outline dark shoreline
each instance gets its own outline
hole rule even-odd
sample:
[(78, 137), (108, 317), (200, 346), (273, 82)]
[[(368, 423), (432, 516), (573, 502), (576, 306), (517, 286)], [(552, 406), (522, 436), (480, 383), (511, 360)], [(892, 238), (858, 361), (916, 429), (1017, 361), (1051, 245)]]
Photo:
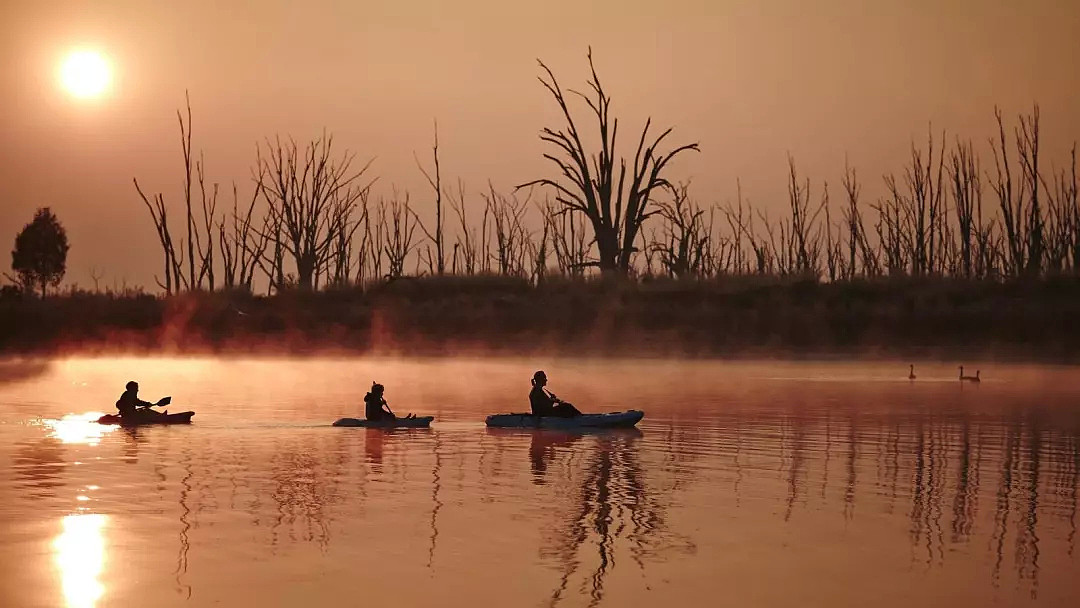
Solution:
[(354, 356), (359, 355), (464, 356), (548, 355), (631, 358), (938, 359), (978, 356), (987, 360), (1080, 363), (1080, 280), (1069, 278), (1007, 283), (928, 279), (904, 279), (833, 283), (741, 277), (704, 281), (587, 282), (558, 280), (535, 286), (523, 280), (494, 277), (427, 277), (368, 287), (314, 292), (287, 292), (267, 298), (239, 292), (191, 293), (165, 298), (142, 294), (117, 295), (75, 291), (45, 299), (9, 298), (0, 300), (0, 356), (134, 353), (293, 356)]

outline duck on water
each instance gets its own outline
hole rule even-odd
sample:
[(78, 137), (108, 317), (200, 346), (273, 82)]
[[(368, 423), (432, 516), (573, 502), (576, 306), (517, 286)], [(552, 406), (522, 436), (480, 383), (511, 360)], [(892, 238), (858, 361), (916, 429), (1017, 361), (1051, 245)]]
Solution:
[(980, 370), (976, 370), (976, 374), (973, 376), (964, 376), (964, 367), (960, 365), (959, 370), (959, 380), (962, 382), (972, 382), (976, 383), (981, 382), (980, 375)]

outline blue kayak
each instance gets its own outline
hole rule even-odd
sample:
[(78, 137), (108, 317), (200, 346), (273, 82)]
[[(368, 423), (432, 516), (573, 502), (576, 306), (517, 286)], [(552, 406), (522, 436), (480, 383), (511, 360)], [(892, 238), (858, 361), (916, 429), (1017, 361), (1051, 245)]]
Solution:
[(598, 414), (584, 414), (573, 417), (540, 417), (525, 413), (500, 414), (488, 416), (486, 420), (486, 426), (500, 428), (543, 428), (566, 429), (597, 428), (621, 428), (632, 427), (643, 418), (644, 412), (637, 410), (627, 410), (629, 411)]
[(427, 417), (403, 418), (398, 418), (391, 420), (382, 420), (370, 421), (365, 419), (351, 418), (342, 418), (334, 422), (332, 426), (339, 427), (357, 427), (380, 428), (424, 428), (429, 427), (430, 423), (434, 420), (434, 416), (425, 416)]

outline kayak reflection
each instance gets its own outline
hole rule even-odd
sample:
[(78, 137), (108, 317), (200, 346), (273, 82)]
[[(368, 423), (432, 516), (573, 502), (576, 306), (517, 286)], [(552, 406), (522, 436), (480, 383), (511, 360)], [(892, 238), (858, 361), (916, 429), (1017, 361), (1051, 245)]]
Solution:
[[(617, 554), (626, 552), (645, 578), (645, 558), (659, 550), (695, 551), (690, 539), (673, 534), (668, 525), (669, 494), (660, 492), (649, 484), (643, 471), (639, 440), (644, 434), (635, 428), (581, 433), (581, 442), (589, 444), (580, 463), (564, 463), (572, 486), (559, 490), (568, 492), (570, 513), (558, 513), (556, 521), (547, 527), (540, 555), (557, 560), (561, 571), (558, 583), (550, 598), (550, 605), (557, 605), (576, 579), (589, 590), (590, 606), (602, 602), (606, 577), (615, 567)], [(596, 556), (591, 560), (580, 559), (589, 546)], [(562, 450), (555, 450), (553, 461)]]
[(488, 434), (504, 444), (529, 437), (528, 458), (533, 486), (553, 486), (558, 499), (548, 511), (553, 521), (545, 521), (540, 527), (542, 531), (541, 557), (557, 564), (559, 577), (548, 603), (556, 606), (571, 588), (586, 588), (592, 606), (602, 602), (606, 578), (615, 568), (617, 554), (625, 553), (645, 577), (646, 558), (660, 551), (674, 550), (691, 553), (696, 549), (688, 538), (675, 534), (668, 525), (669, 493), (649, 483), (644, 470), (640, 440), (644, 435), (639, 429), (519, 430), (488, 428)]

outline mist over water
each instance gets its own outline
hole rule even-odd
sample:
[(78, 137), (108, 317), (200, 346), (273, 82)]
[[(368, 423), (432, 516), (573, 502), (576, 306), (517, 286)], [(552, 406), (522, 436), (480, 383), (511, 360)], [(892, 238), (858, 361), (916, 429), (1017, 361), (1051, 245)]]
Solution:
[[(1080, 460), (1080, 369), (965, 363), (966, 373), (981, 369), (983, 383), (960, 384), (953, 362), (916, 365), (917, 380), (909, 382), (907, 363), (457, 359), (75, 359), (0, 364), (0, 606), (357, 605), (650, 606), (654, 605), (861, 606), (870, 598), (885, 606), (1006, 605), (1073, 606), (1080, 591), (1076, 530)], [(634, 431), (584, 433), (486, 429), (485, 414), (526, 410), (529, 379), (535, 369), (546, 369), (554, 392), (586, 411), (646, 410), (646, 417)], [(144, 400), (173, 395), (170, 411), (197, 410), (192, 426), (125, 429), (95, 425), (131, 379), (139, 380)], [(431, 430), (386, 431), (329, 427), (337, 417), (362, 415), (362, 396), (373, 380), (384, 384), (393, 410), (437, 416)]]

